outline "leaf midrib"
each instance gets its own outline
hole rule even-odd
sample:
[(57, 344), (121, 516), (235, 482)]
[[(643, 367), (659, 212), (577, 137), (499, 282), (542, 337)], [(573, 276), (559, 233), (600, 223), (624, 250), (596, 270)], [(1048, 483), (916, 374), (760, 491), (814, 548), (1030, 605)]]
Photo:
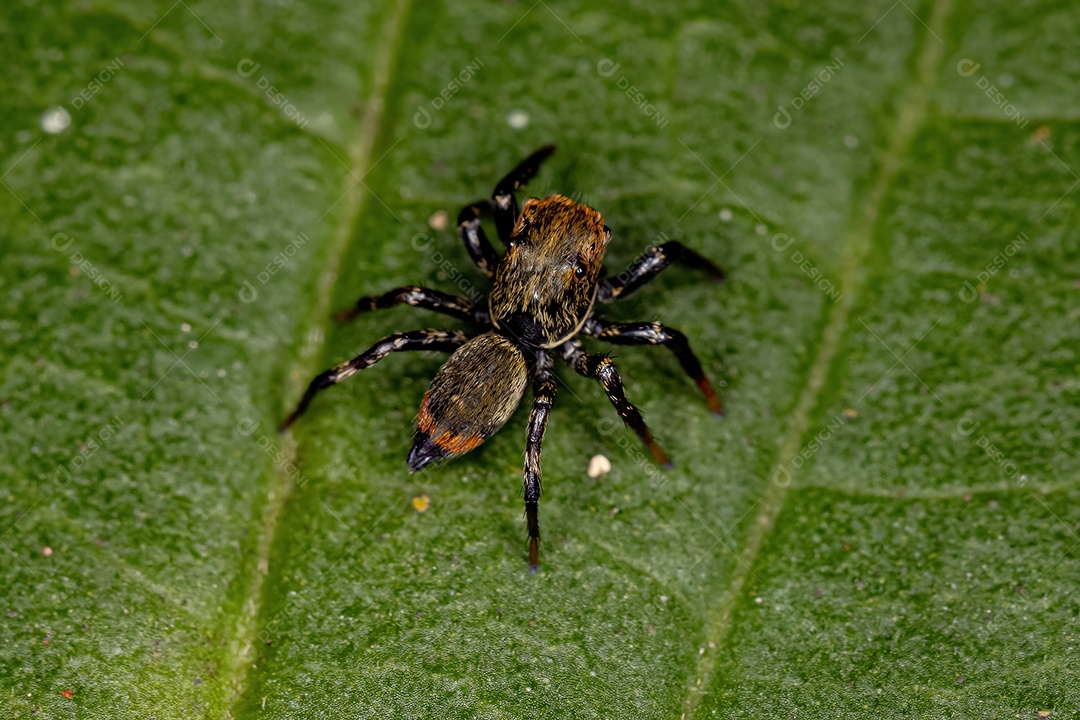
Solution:
[[(846, 236), (841, 279), (841, 300), (833, 306), (819, 346), (780, 449), (772, 479), (781, 466), (786, 467), (799, 451), (844, 335), (860, 288), (865, 262), (888, 191), (914, 138), (925, 119), (930, 94), (942, 56), (945, 28), (952, 0), (938, 0), (933, 6), (931, 17), (916, 56), (914, 72), (892, 129), (888, 146), (880, 151), (872, 183)], [(692, 718), (713, 678), (716, 660), (724, 650), (724, 643), (732, 628), (732, 616), (754, 563), (781, 510), (796, 473), (791, 472), (792, 482), (781, 484), (771, 480), (760, 501), (762, 508), (757, 521), (751, 523), (730, 583), (715, 606), (707, 611), (706, 641), (710, 649), (699, 656), (684, 704), (682, 718)]]
[[(286, 398), (296, 396), (304, 378), (314, 375), (324, 350), (332, 304), (341, 268), (370, 193), (360, 179), (373, 167), (374, 152), (381, 134), (392, 77), (396, 68), (412, 0), (398, 0), (382, 27), (373, 65), (372, 90), (365, 102), (366, 116), (356, 136), (347, 146), (349, 164), (344, 179), (343, 207), (327, 256), (326, 266), (321, 270), (311, 313), (317, 332), (305, 332), (298, 357), (292, 364), (296, 372), (287, 374)], [(260, 532), (248, 570), (248, 582), (228, 648), (228, 666), (224, 673), (225, 705), (229, 717), (236, 717), (239, 705), (243, 702), (252, 663), (246, 659), (256, 655), (255, 643), (264, 602), (264, 584), (269, 572), (269, 561), (275, 546), (277, 524), (284, 514), (294, 488), (293, 476), (274, 467), (268, 486), (267, 501), (263, 508)], [(297, 462), (297, 446), (290, 436), (281, 436), (281, 449), (293, 462)], [(301, 322), (301, 330), (309, 328), (308, 322)]]

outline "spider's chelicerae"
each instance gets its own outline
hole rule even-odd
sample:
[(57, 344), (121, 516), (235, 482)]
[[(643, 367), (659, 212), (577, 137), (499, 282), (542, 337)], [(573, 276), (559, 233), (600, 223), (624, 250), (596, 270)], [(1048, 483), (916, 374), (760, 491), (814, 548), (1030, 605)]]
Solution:
[(434, 460), (464, 454), (494, 434), (512, 415), (531, 380), (534, 400), (528, 423), (524, 468), (524, 494), (531, 570), (536, 570), (539, 556), (538, 502), (541, 490), (541, 444), (556, 391), (552, 360), (559, 356), (582, 375), (600, 381), (617, 412), (663, 466), (670, 466), (669, 458), (654, 439), (637, 408), (626, 399), (618, 370), (608, 355), (586, 352), (578, 338), (580, 334), (623, 345), (665, 345), (673, 352), (685, 372), (693, 378), (714, 413), (723, 414), (721, 402), (682, 333), (657, 322), (612, 323), (594, 316), (594, 306), (629, 296), (674, 261), (704, 271), (717, 281), (723, 279), (722, 269), (674, 240), (649, 248), (619, 276), (607, 278), (602, 263), (611, 232), (598, 211), (557, 194), (542, 199), (529, 198), (519, 213), (515, 195), (556, 148), (548, 145), (533, 153), (497, 184), (491, 202), (496, 228), (506, 253), (499, 257), (480, 224), (481, 201), (465, 208), (458, 218), (458, 231), (473, 262), (494, 281), (486, 304), (422, 287), (408, 286), (359, 299), (353, 308), (335, 316), (341, 322), (361, 313), (406, 304), (436, 311), (474, 324), (475, 332), (430, 329), (391, 334), (360, 355), (316, 376), (280, 429), (286, 430), (307, 408), (318, 392), (347, 378), (397, 351), (434, 350), (453, 353), (436, 375), (420, 406), (408, 466), (414, 473)]

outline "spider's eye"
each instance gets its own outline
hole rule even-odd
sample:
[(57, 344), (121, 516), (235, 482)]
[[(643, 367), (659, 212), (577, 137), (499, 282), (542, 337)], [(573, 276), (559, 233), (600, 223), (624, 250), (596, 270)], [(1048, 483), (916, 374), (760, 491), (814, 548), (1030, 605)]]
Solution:
[(575, 275), (577, 279), (581, 279), (586, 276), (587, 271), (586, 267), (579, 255), (579, 257), (574, 260), (574, 269)]

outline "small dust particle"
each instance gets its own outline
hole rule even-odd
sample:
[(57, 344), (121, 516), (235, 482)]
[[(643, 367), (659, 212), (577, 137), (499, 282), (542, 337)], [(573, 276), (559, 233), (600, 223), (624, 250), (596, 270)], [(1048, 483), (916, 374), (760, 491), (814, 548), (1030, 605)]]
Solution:
[(1045, 141), (1047, 139), (1051, 136), (1051, 128), (1046, 125), (1042, 125), (1035, 130), (1030, 137), (1033, 143)]
[(842, 416), (848, 419), (853, 419), (857, 417), (858, 413), (857, 409), (853, 408), (846, 408), (841, 412)]
[(957, 680), (957, 684), (963, 684), (965, 679), (966, 678), (960, 677)]
[(427, 510), (430, 504), (430, 497), (426, 494), (420, 494), (412, 498), (412, 505), (416, 511), (422, 513)]
[(188, 347), (193, 350), (198, 348), (198, 341), (193, 341), (188, 342)]
[(45, 546), (42, 550), (42, 555), (45, 557), (51, 557), (53, 553), (53, 549), (49, 546)]
[(524, 129), (529, 125), (530, 117), (528, 113), (522, 110), (514, 110), (507, 114), (507, 122), (511, 128), (518, 129)]
[(667, 603), (669, 599), (669, 597), (665, 595), (661, 595), (659, 598), (662, 603)]
[(67, 699), (73, 699), (73, 691), (69, 689), (65, 689), (60, 692), (61, 696)]
[(55, 135), (61, 133), (70, 127), (72, 119), (70, 114), (67, 109), (61, 106), (57, 106), (47, 110), (41, 115), (40, 122), (41, 129), (46, 133)]
[(611, 471), (612, 467), (610, 460), (602, 454), (598, 454), (593, 456), (589, 462), (587, 472), (588, 477), (594, 479), (602, 477)]
[(1047, 718), (1051, 716), (1052, 712), (1053, 711), (1044, 709), (1038, 711), (1038, 718)]
[(963, 496), (963, 500), (966, 501), (970, 501), (972, 497), (972, 495), (970, 494), (966, 494)]
[(182, 331), (186, 333), (191, 331), (192, 327), (191, 325), (187, 323), (183, 323), (180, 327)]
[(853, 149), (857, 147), (859, 143), (859, 141), (857, 137), (848, 133), (844, 138), (844, 145), (850, 149)]
[(429, 227), (437, 231), (440, 231), (446, 229), (448, 225), (448, 213), (444, 210), (439, 210), (430, 216), (428, 220)]
[(728, 208), (724, 208), (719, 211), (719, 217), (720, 221), (727, 223), (733, 219), (733, 212)]
[(757, 224), (755, 227), (755, 231), (758, 235), (762, 235), (762, 236), (766, 234), (768, 229), (765, 224)]
[(755, 599), (755, 603), (758, 604), (764, 603), (763, 602), (763, 598), (761, 597), (756, 597)]

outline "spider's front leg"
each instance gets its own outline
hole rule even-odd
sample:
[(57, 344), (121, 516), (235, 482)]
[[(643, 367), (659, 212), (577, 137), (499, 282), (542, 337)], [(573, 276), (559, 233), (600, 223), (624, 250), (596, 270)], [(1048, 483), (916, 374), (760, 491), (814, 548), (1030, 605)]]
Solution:
[(664, 345), (671, 350), (688, 376), (692, 378), (705, 397), (710, 410), (717, 415), (724, 415), (724, 410), (721, 401), (703, 370), (699, 360), (691, 349), (685, 335), (679, 331), (661, 324), (648, 322), (624, 323), (607, 322), (597, 318), (590, 318), (583, 326), (582, 331), (587, 334), (614, 344), (631, 345)]
[(360, 314), (381, 309), (385, 309), (404, 304), (441, 313), (453, 317), (482, 325), (487, 325), (487, 312), (466, 298), (452, 295), (436, 290), (413, 285), (393, 289), (380, 295), (368, 295), (360, 297), (351, 308), (335, 314), (334, 319), (338, 322), (350, 321)]
[(501, 241), (507, 245), (518, 218), (519, 210), (514, 193), (521, 188), (535, 175), (543, 161), (552, 155), (556, 149), (554, 145), (548, 145), (540, 148), (520, 163), (498, 183), (492, 197), (496, 227)]
[(531, 572), (536, 572), (539, 558), (539, 537), (538, 506), (541, 490), (541, 451), (548, 415), (556, 396), (556, 385), (553, 377), (551, 356), (547, 352), (538, 351), (534, 369), (534, 396), (532, 409), (528, 423), (523, 483), (529, 544), (529, 560)]
[(621, 297), (626, 297), (656, 277), (660, 272), (673, 263), (679, 263), (689, 268), (703, 270), (716, 282), (722, 281), (725, 276), (723, 270), (706, 258), (677, 241), (670, 241), (660, 245), (651, 247), (621, 273), (616, 277), (605, 279), (598, 288), (597, 301), (604, 303), (611, 302)]
[(621, 378), (613, 361), (607, 355), (600, 353), (590, 354), (585, 352), (579, 341), (571, 340), (563, 344), (563, 356), (580, 375), (598, 380), (602, 383), (609, 400), (625, 423), (635, 432), (650, 451), (658, 463), (665, 468), (670, 468), (672, 464), (666, 453), (655, 440), (637, 408), (626, 399)]
[[(542, 162), (555, 152), (555, 145), (548, 145), (537, 150), (517, 166), (498, 183), (491, 199), (498, 236), (504, 245), (508, 244), (519, 213), (514, 193), (522, 187), (534, 176)], [(458, 217), (458, 232), (470, 256), (482, 273), (492, 277), (499, 258), (481, 226), (481, 210), (486, 201), (479, 201), (463, 208)]]
[(466, 342), (467, 338), (463, 332), (427, 329), (416, 331), (395, 333), (381, 340), (363, 353), (320, 374), (313, 379), (302, 398), (294, 410), (283, 422), (278, 431), (283, 431), (289, 428), (298, 417), (304, 413), (317, 393), (371, 366), (393, 352), (420, 350), (451, 351), (455, 350)]

